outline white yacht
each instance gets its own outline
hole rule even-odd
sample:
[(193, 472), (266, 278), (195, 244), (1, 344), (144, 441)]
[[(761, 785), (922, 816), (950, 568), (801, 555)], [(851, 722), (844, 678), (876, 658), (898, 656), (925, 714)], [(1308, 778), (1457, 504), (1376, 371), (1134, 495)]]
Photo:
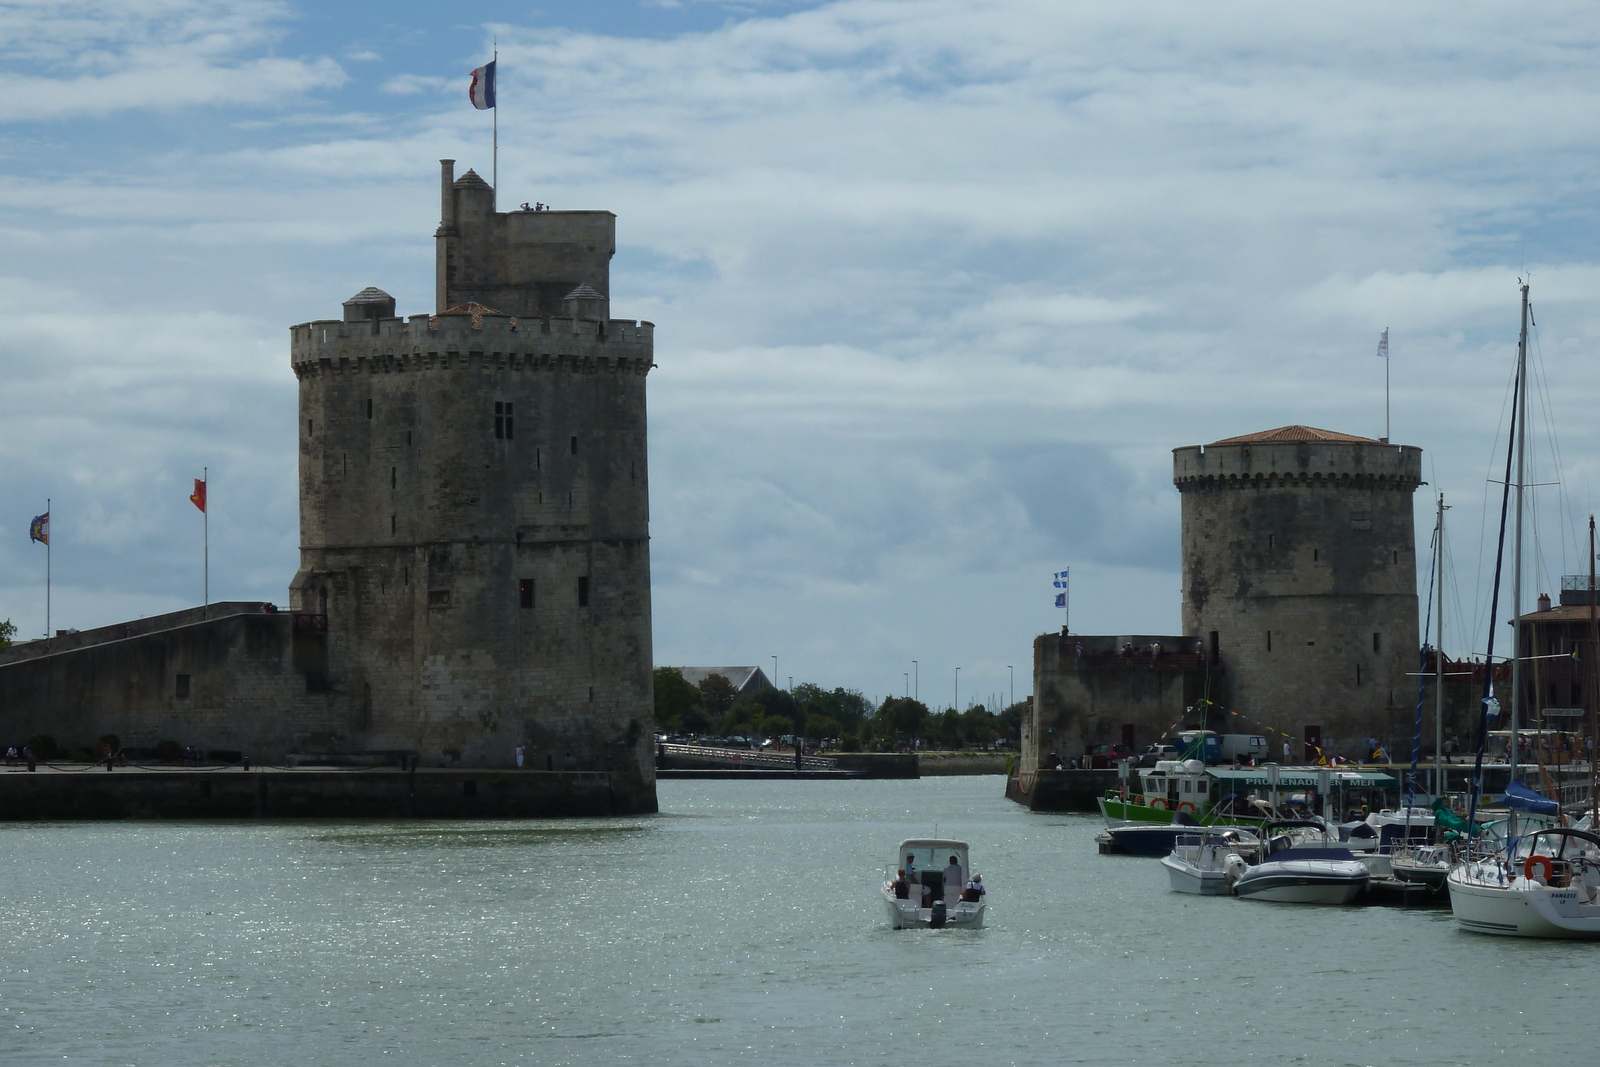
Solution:
[(1462, 929), (1480, 933), (1521, 937), (1583, 939), (1600, 939), (1600, 833), (1572, 828), (1546, 827), (1518, 837), (1507, 854), (1468, 859), (1451, 869), (1447, 882), (1453, 916)]
[[(985, 890), (967, 891), (965, 883), (975, 878), (969, 864), (969, 848), (967, 842), (941, 839), (910, 839), (902, 842), (880, 891), (891, 927), (895, 929), (912, 928), (942, 928), (977, 929), (982, 927), (987, 903)], [(948, 884), (945, 875), (952, 865), (960, 869), (958, 884)], [(899, 870), (906, 870), (908, 874), (904, 897), (900, 896)]]

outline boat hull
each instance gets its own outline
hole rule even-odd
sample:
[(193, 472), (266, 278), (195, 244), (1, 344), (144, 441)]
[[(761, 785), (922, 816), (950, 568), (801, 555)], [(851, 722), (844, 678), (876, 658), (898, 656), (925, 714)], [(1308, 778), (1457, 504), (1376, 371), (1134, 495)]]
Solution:
[(1459, 927), (1466, 931), (1490, 935), (1535, 938), (1600, 940), (1600, 906), (1583, 903), (1583, 890), (1574, 888), (1561, 889), (1527, 884), (1526, 879), (1517, 879), (1513, 885), (1499, 885), (1465, 877), (1463, 870), (1459, 867), (1451, 872), (1447, 882), (1452, 912)]
[(1228, 895), (1230, 888), (1224, 870), (1204, 869), (1170, 855), (1161, 858), (1162, 864), (1167, 870), (1172, 891), (1201, 895)]
[(1250, 868), (1232, 887), (1233, 894), (1241, 898), (1283, 903), (1341, 905), (1353, 903), (1366, 889), (1371, 876), (1359, 862), (1335, 863), (1305, 862), (1275, 863), (1270, 862)]
[(1393, 878), (1409, 883), (1426, 886), (1431, 893), (1445, 893), (1449, 870), (1445, 867), (1418, 865), (1397, 861), (1392, 863)]
[[(888, 891), (883, 891), (882, 897), (890, 926), (894, 929), (931, 928), (933, 909), (912, 906), (910, 901), (898, 899)], [(974, 903), (962, 901), (949, 908), (943, 929), (978, 929), (983, 927), (987, 903), (982, 901)]]

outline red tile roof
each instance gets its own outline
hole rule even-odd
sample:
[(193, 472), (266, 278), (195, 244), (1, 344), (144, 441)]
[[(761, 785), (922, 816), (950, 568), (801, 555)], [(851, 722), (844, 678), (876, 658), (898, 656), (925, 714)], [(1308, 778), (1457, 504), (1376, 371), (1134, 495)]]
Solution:
[(1380, 443), (1377, 439), (1340, 433), (1302, 425), (1292, 425), (1224, 439), (1212, 443), (1218, 445), (1259, 443), (1304, 442)]

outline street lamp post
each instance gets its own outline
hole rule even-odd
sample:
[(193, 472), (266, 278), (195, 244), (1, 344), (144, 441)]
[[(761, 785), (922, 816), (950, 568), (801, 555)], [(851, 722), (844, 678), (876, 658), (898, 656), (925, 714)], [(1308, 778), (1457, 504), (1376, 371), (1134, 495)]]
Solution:
[(959, 672), (961, 668), (959, 666), (955, 668), (955, 710), (959, 712)]
[(914, 667), (913, 676), (913, 699), (919, 699), (919, 667), (917, 659), (912, 661)]
[(910, 672), (903, 672), (903, 677), (905, 680), (905, 695), (909, 700), (910, 694)]
[(1014, 693), (1014, 665), (1008, 665), (1008, 669), (1010, 681), (1010, 700), (1008, 704), (1008, 708), (1015, 704)]
[(773, 674), (771, 679), (771, 683), (774, 688), (776, 688), (776, 682), (779, 676), (778, 671), (778, 658), (775, 654), (770, 657), (772, 659), (774, 666)]

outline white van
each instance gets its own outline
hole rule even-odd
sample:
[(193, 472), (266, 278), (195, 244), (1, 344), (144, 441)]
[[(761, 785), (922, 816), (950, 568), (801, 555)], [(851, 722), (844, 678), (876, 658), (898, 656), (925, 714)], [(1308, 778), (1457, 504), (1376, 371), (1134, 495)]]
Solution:
[(1247, 761), (1253, 758), (1261, 762), (1269, 758), (1268, 741), (1264, 735), (1236, 734), (1221, 734), (1220, 739), (1221, 758), (1225, 762), (1232, 762), (1237, 758)]

